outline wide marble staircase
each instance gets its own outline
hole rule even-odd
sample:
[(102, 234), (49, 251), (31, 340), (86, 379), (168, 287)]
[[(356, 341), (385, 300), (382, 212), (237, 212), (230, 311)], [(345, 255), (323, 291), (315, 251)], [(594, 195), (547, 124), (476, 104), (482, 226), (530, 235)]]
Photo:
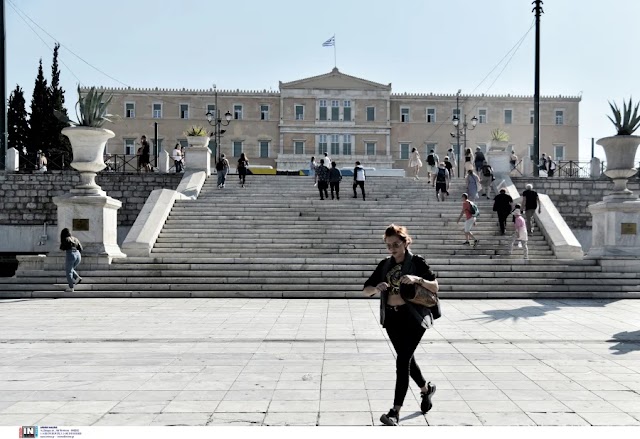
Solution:
[(524, 261), (521, 248), (509, 255), (512, 226), (506, 236), (500, 236), (491, 200), (479, 199), (480, 216), (474, 231), (480, 242), (475, 248), (463, 245), (462, 223), (455, 224), (461, 209), (460, 196), (464, 187), (462, 179), (453, 181), (448, 201), (437, 202), (433, 188), (423, 179), (380, 177), (367, 180), (367, 200), (352, 199), (351, 179), (343, 180), (340, 200), (321, 200), (310, 178), (285, 176), (251, 176), (243, 189), (231, 175), (225, 189), (217, 189), (215, 176), (208, 179), (197, 201), (177, 201), (149, 257), (132, 257), (115, 261), (108, 270), (79, 269), (84, 279), (74, 293), (64, 293), (65, 281), (63, 272), (34, 271), (20, 278), (0, 281), (0, 297), (224, 297), (323, 298), (360, 297), (363, 283), (387, 252), (381, 236), (387, 225), (393, 223), (407, 226), (414, 240), (412, 252), (423, 255), (438, 274), (443, 298), (505, 297), (622, 297), (640, 293), (640, 275), (632, 271), (605, 272), (595, 260), (558, 260), (538, 230), (529, 238), (529, 260)]

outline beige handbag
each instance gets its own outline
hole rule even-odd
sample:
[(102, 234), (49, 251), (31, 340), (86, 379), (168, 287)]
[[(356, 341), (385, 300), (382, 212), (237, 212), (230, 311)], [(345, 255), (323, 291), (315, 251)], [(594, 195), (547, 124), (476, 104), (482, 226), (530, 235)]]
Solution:
[(415, 290), (416, 294), (409, 302), (426, 307), (431, 307), (435, 306), (438, 302), (438, 298), (436, 294), (425, 288), (420, 285), (415, 284)]

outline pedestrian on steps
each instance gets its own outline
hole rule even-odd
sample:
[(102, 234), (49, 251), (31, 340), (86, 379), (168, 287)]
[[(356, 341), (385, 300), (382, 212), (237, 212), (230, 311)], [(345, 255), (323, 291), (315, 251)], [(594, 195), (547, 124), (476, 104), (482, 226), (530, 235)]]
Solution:
[(229, 161), (225, 158), (225, 154), (221, 154), (220, 159), (216, 165), (217, 177), (218, 188), (221, 189), (225, 188), (226, 178), (227, 174), (229, 170)]
[(237, 166), (238, 174), (239, 178), (239, 182), (242, 186), (242, 188), (245, 188), (246, 177), (247, 173), (247, 169), (249, 166), (249, 162), (244, 152), (240, 155)]
[(420, 155), (415, 146), (412, 150), (409, 162), (409, 166), (414, 172), (414, 177), (417, 181), (420, 177), (418, 176), (420, 169), (423, 165), (421, 159), (420, 160)]
[(331, 192), (331, 199), (334, 200), (334, 189), (335, 191), (335, 195), (338, 201), (340, 199), (339, 194), (339, 186), (342, 179), (342, 175), (340, 171), (336, 166), (337, 166), (335, 161), (331, 163), (332, 168), (329, 171), (329, 181)]
[(467, 171), (466, 182), (466, 192), (471, 200), (475, 200), (479, 197), (478, 194), (480, 186), (480, 180), (478, 176), (474, 172), (472, 168)]
[(452, 166), (452, 170), (450, 171), (451, 175), (451, 179), (457, 176), (457, 170), (458, 162), (455, 154), (453, 148), (449, 148), (448, 151), (448, 156)]
[(315, 170), (317, 166), (317, 164), (313, 155), (310, 160), (309, 171), (309, 176), (313, 178), (314, 182), (314, 186), (317, 186), (317, 178)]
[(487, 199), (490, 199), (490, 194), (493, 180), (495, 180), (492, 167), (488, 163), (485, 159), (481, 168), (481, 176), (482, 192), (482, 196), (486, 196)]
[(416, 293), (415, 286), (420, 286), (434, 293), (438, 293), (439, 287), (436, 277), (422, 256), (413, 255), (409, 249), (412, 240), (405, 227), (392, 224), (385, 230), (383, 238), (390, 255), (381, 261), (364, 285), (363, 294), (370, 297), (380, 293), (380, 322), (385, 329), (396, 352), (396, 379), (393, 406), (388, 413), (381, 416), (380, 421), (387, 426), (399, 426), (400, 414), (411, 378), (421, 388), (421, 411), (426, 414), (433, 406), (432, 399), (437, 386), (425, 380), (415, 359), (414, 354), (426, 329), (432, 327), (434, 319), (440, 318), (438, 306), (429, 308), (408, 302)]
[(464, 173), (463, 176), (466, 176), (469, 170), (474, 170), (474, 155), (469, 147), (465, 151)]
[(445, 201), (445, 195), (448, 195), (448, 191), (450, 182), (450, 175), (446, 167), (444, 161), (439, 164), (438, 170), (436, 174), (436, 184), (435, 188), (437, 201)]
[(506, 194), (506, 189), (502, 188), (499, 193), (494, 199), (493, 211), (497, 212), (499, 223), (500, 231), (501, 235), (505, 235), (506, 231), (506, 221), (513, 208), (513, 201), (512, 197)]
[(533, 217), (537, 208), (539, 215), (541, 212), (541, 205), (539, 201), (539, 197), (537, 192), (533, 190), (533, 186), (530, 184), (526, 184), (526, 190), (522, 194), (522, 204), (524, 208), (525, 221), (526, 221), (528, 233), (533, 233)]
[(76, 269), (81, 261), (82, 246), (80, 242), (77, 238), (72, 236), (68, 228), (63, 228), (60, 235), (60, 249), (66, 252), (65, 261), (65, 271), (68, 287), (64, 290), (67, 292), (74, 292), (74, 286), (82, 281), (82, 277), (77, 273)]
[(365, 188), (364, 188), (366, 178), (365, 171), (360, 162), (356, 160), (355, 167), (353, 171), (354, 178), (353, 187), (353, 198), (357, 198), (357, 194), (356, 190), (358, 186), (360, 187), (363, 201), (366, 201)]
[(473, 247), (476, 247), (479, 241), (475, 237), (471, 231), (476, 222), (477, 210), (477, 206), (471, 202), (470, 202), (468, 194), (464, 193), (461, 195), (462, 201), (462, 209), (456, 224), (458, 224), (463, 215), (465, 216), (464, 231), (466, 240), (462, 245), (470, 245), (470, 240), (473, 239)]
[(320, 199), (324, 200), (326, 196), (328, 200), (328, 191), (327, 191), (329, 184), (329, 169), (325, 165), (324, 159), (320, 159), (320, 165), (317, 166), (315, 170), (318, 182), (318, 188), (320, 195)]
[(435, 186), (435, 181), (438, 168), (439, 158), (434, 149), (431, 149), (429, 154), (427, 158), (428, 179), (434, 188)]
[(528, 250), (528, 238), (526, 222), (522, 215), (521, 210), (517, 210), (514, 212), (515, 220), (515, 231), (509, 252), (510, 256), (513, 252), (514, 247), (518, 242), (518, 248), (523, 247), (523, 258), (527, 261), (529, 259)]

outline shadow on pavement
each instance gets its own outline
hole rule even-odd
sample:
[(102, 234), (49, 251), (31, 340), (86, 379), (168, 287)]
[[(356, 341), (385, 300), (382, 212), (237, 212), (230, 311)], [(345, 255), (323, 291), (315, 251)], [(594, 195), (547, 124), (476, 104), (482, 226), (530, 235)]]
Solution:
[(632, 352), (636, 351), (640, 351), (640, 329), (639, 331), (627, 332), (627, 331), (618, 333), (613, 335), (612, 339), (606, 341), (612, 343), (618, 343), (610, 347), (614, 355), (623, 355)]
[(582, 299), (570, 300), (564, 300), (550, 299), (548, 300), (541, 299), (532, 301), (538, 305), (529, 305), (509, 310), (505, 309), (484, 310), (485, 317), (476, 318), (467, 320), (481, 320), (486, 322), (495, 321), (502, 321), (534, 318), (535, 317), (542, 317), (551, 312), (558, 311), (565, 309), (576, 307), (584, 308), (585, 307), (604, 307), (609, 304), (616, 302), (619, 299), (603, 300), (586, 300)]

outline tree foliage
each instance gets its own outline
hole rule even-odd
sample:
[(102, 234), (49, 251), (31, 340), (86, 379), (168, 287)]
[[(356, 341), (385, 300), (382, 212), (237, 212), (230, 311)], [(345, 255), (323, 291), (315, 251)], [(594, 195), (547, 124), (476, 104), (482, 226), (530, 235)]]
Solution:
[(24, 148), (28, 143), (29, 126), (27, 118), (26, 104), (22, 88), (18, 84), (12, 92), (9, 99), (8, 112), (7, 116), (8, 124), (8, 146), (17, 149), (21, 154)]
[(51, 119), (53, 115), (53, 111), (51, 103), (51, 92), (43, 73), (42, 63), (42, 59), (40, 59), (37, 78), (36, 79), (31, 102), (31, 112), (29, 122), (29, 142), (27, 149), (30, 156), (35, 157), (37, 151), (41, 150), (48, 154), (51, 143), (50, 135), (51, 131)]
[(51, 73), (50, 96), (50, 103), (51, 107), (50, 120), (48, 128), (48, 137), (50, 141), (50, 146), (49, 150), (50, 154), (64, 154), (68, 156), (66, 161), (70, 161), (72, 148), (67, 137), (61, 134), (61, 130), (67, 126), (55, 116), (55, 111), (67, 115), (67, 111), (64, 105), (65, 100), (64, 91), (60, 85), (60, 71), (58, 61), (58, 56), (60, 44), (56, 43), (54, 47)]

